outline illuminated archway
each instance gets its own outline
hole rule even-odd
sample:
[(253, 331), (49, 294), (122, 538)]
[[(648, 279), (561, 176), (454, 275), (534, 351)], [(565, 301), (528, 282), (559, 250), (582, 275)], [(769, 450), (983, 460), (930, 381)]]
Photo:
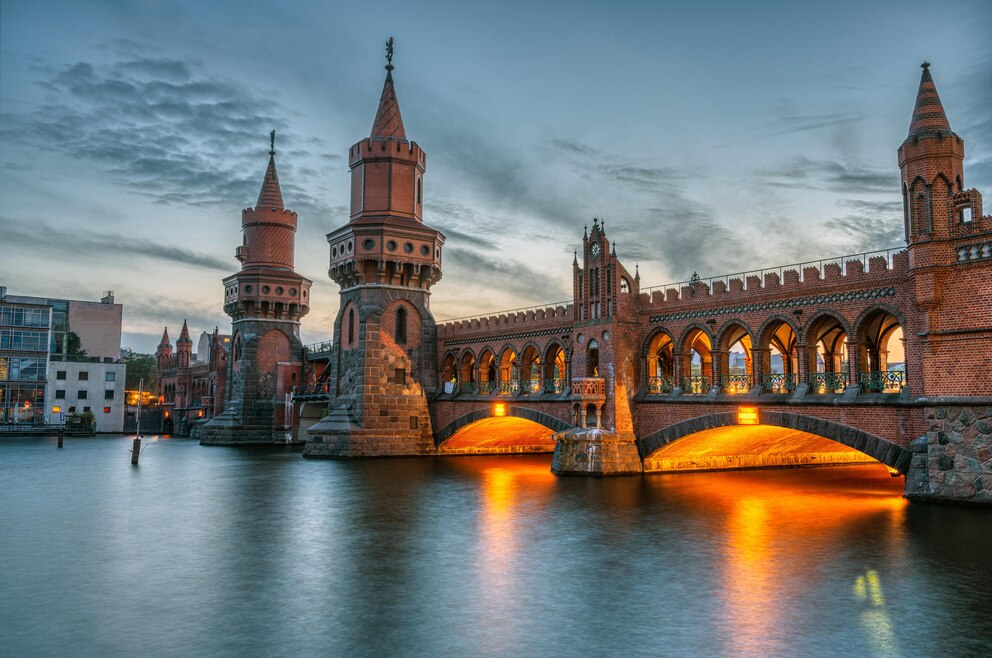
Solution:
[(739, 321), (733, 321), (723, 328), (717, 342), (718, 348), (722, 357), (719, 362), (719, 371), (716, 383), (724, 393), (733, 394), (743, 394), (748, 392), (753, 384), (752, 340), (749, 329)]
[(531, 394), (536, 394), (540, 393), (542, 388), (541, 375), (541, 356), (536, 346), (532, 345), (527, 345), (522, 354), (520, 368), (520, 381), (524, 392)]
[(761, 373), (760, 385), (764, 393), (791, 393), (798, 384), (798, 368), (797, 333), (791, 322), (782, 317), (776, 317), (769, 320), (759, 332), (755, 358)]
[(669, 394), (675, 386), (675, 371), (674, 342), (670, 334), (662, 330), (660, 330), (650, 338), (646, 351), (647, 390), (649, 394)]
[(511, 347), (506, 346), (501, 354), (498, 367), (499, 389), (499, 393), (511, 395), (516, 393), (519, 388), (519, 372), (516, 352)]
[(458, 374), (459, 388), (459, 392), (474, 392), (475, 380), (475, 357), (471, 350), (466, 350), (462, 355), (459, 362), (459, 370)]
[(869, 310), (856, 323), (858, 369), (858, 381), (862, 392), (875, 393), (900, 393), (905, 383), (905, 365), (902, 322), (890, 309), (882, 307)]
[(498, 378), (495, 355), (492, 349), (486, 347), (480, 355), (479, 364), (479, 393), (488, 394), (495, 392)]
[(835, 315), (825, 313), (815, 317), (805, 329), (805, 340), (808, 355), (809, 389), (811, 393), (842, 393), (849, 385), (849, 367), (847, 349), (848, 331), (844, 321)]
[(783, 412), (762, 411), (758, 425), (738, 425), (738, 414), (727, 412), (707, 415), (677, 423), (637, 440), (638, 449), (645, 464), (645, 471), (682, 470), (708, 470), (858, 463), (877, 461), (904, 475), (909, 466), (912, 454), (906, 448), (885, 439), (842, 424), (815, 417)]
[(552, 394), (562, 394), (567, 386), (566, 379), (566, 371), (565, 352), (559, 343), (553, 342), (546, 349), (544, 363), (544, 392)]
[(444, 358), (442, 362), (441, 375), (442, 384), (452, 383), (456, 382), (456, 377), (455, 358), (453, 354), (449, 353)]
[(435, 444), (440, 454), (488, 454), (534, 452), (553, 452), (555, 444), (553, 433), (570, 429), (569, 424), (557, 418), (526, 407), (505, 403), (496, 403), (467, 414), (457, 419), (435, 434)]
[(712, 355), (712, 342), (709, 334), (700, 327), (694, 327), (689, 329), (681, 341), (682, 367), (682, 388), (684, 394), (707, 394), (713, 382)]

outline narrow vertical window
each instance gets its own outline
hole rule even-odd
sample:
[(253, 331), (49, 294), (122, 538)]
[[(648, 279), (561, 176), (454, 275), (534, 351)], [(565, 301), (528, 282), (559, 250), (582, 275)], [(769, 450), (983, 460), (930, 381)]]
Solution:
[(354, 343), (355, 324), (355, 319), (354, 308), (349, 309), (348, 318), (348, 344), (351, 345)]
[(401, 345), (406, 344), (407, 338), (406, 324), (407, 316), (407, 312), (405, 308), (401, 307), (396, 310), (395, 325), (395, 339), (396, 343)]
[(418, 177), (416, 187), (416, 202), (418, 206), (422, 204), (422, 178)]

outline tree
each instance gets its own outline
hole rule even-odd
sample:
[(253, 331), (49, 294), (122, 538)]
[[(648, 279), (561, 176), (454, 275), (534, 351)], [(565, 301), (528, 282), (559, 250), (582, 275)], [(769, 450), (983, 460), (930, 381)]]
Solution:
[(81, 349), (81, 341), (78, 335), (74, 332), (69, 331), (66, 337), (66, 357), (86, 357), (86, 350)]
[(154, 355), (137, 353), (129, 348), (123, 348), (122, 353), (122, 362), (126, 364), (126, 370), (125, 389), (130, 390), (137, 390), (139, 386), (139, 380), (144, 379), (144, 391), (154, 390), (157, 379), (157, 363)]

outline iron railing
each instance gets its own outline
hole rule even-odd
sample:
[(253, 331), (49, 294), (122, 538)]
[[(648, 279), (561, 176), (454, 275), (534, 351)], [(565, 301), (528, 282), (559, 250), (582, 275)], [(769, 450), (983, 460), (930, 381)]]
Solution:
[(859, 382), (862, 393), (900, 393), (905, 383), (905, 371), (867, 371), (859, 373)]
[(818, 372), (809, 374), (809, 392), (817, 394), (831, 394), (842, 393), (846, 390), (849, 378), (847, 372)]
[(717, 381), (717, 387), (723, 392), (729, 394), (738, 394), (747, 393), (753, 384), (753, 379), (751, 375), (721, 375)]
[(319, 353), (329, 352), (333, 346), (333, 341), (330, 340), (303, 346), (310, 356)]
[(647, 392), (650, 394), (668, 394), (674, 389), (674, 381), (673, 377), (667, 376), (660, 377), (648, 377), (648, 387)]
[(566, 389), (566, 379), (562, 378), (544, 379), (544, 394), (560, 395), (564, 393)]
[(325, 398), (329, 397), (329, 381), (324, 383), (307, 386), (295, 386), (292, 390), (292, 398), (301, 400)]
[(508, 381), (500, 381), (498, 385), (498, 394), (503, 395), (513, 395), (517, 393), (519, 389), (519, 382), (512, 380)]
[(479, 394), (488, 395), (492, 394), (496, 392), (497, 388), (496, 382), (490, 381), (483, 381), (478, 383), (478, 390)]
[(692, 375), (683, 379), (683, 394), (692, 395), (697, 395), (709, 393), (710, 388), (710, 381), (708, 377), (700, 375)]
[(773, 373), (771, 374), (763, 374), (761, 377), (761, 388), (763, 393), (790, 393), (797, 387), (797, 375), (793, 373)]
[(531, 394), (539, 394), (543, 392), (543, 382), (539, 379), (528, 379), (530, 380), (525, 380), (521, 383), (521, 387), (524, 393)]
[(476, 384), (473, 382), (459, 382), (456, 387), (456, 392), (459, 394), (464, 394), (466, 395), (475, 394), (477, 390)]

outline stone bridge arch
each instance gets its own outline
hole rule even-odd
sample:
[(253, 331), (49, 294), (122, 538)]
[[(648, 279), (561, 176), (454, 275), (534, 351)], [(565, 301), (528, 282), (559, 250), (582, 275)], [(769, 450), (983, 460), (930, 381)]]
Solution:
[[(859, 451), (904, 475), (908, 470), (911, 459), (911, 451), (888, 440), (850, 426), (812, 416), (776, 411), (762, 411), (760, 415), (761, 425), (770, 425), (805, 432), (829, 439)], [(697, 417), (673, 424), (636, 441), (640, 457), (644, 460), (663, 447), (691, 434), (715, 428), (737, 425), (736, 412), (721, 412)]]
[(497, 415), (495, 411), (495, 405), (488, 405), (483, 408), (472, 411), (454, 420), (444, 427), (436, 432), (434, 437), (435, 447), (440, 447), (460, 430), (481, 420), (504, 417), (525, 419), (543, 426), (554, 432), (560, 432), (573, 428), (570, 424), (558, 418), (524, 406), (505, 403), (505, 414)]

